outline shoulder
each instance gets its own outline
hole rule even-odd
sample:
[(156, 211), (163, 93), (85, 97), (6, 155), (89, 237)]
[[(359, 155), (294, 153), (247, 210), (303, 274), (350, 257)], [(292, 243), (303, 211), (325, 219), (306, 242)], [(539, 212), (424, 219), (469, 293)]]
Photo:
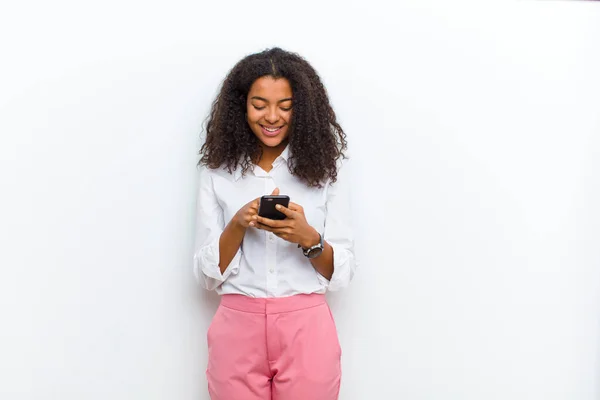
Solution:
[(234, 171), (233, 173), (229, 173), (225, 167), (221, 167), (214, 169), (202, 164), (198, 165), (199, 175), (199, 180), (204, 181), (211, 182), (218, 179), (224, 179), (230, 181), (236, 180), (236, 175), (240, 171)]

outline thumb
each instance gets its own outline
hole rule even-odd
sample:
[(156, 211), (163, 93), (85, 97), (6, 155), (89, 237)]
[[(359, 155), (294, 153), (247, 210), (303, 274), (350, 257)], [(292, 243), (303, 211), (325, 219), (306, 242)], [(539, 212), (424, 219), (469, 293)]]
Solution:
[(279, 188), (275, 188), (271, 194), (272, 195), (276, 196), (279, 195), (280, 191), (279, 192)]

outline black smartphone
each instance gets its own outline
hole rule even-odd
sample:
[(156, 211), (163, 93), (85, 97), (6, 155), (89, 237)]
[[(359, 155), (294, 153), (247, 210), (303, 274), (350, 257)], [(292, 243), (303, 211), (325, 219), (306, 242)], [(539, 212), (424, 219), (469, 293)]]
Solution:
[(262, 217), (274, 220), (282, 220), (286, 218), (285, 214), (282, 213), (274, 207), (278, 204), (282, 205), (287, 208), (289, 205), (290, 200), (289, 196), (285, 195), (263, 195), (260, 200), (258, 215)]

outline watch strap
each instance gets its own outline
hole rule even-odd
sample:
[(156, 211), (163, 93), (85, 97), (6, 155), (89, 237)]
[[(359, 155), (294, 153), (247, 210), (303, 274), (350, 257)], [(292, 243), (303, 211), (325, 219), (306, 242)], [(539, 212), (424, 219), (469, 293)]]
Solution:
[[(323, 234), (322, 236), (319, 232), (319, 243), (310, 247), (306, 249), (303, 248), (303, 254), (307, 257), (309, 257), (312, 251), (316, 249), (324, 250), (324, 243)], [(300, 244), (299, 247), (301, 247)]]

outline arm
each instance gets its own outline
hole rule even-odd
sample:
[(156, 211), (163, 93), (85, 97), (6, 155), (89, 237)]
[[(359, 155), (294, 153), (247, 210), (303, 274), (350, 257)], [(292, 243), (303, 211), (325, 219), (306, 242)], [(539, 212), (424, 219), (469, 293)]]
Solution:
[(225, 228), (224, 223), (223, 211), (217, 200), (213, 185), (213, 178), (211, 172), (205, 167), (201, 167), (200, 180), (197, 199), (197, 208), (195, 231), (194, 266), (194, 273), (198, 282), (209, 290), (214, 290), (224, 282), (230, 275), (238, 273), (241, 256), (240, 246), (245, 230), (236, 229), (235, 224), (230, 223)]
[[(343, 167), (339, 167), (337, 183), (328, 185), (327, 190), (325, 228), (323, 233), (324, 249), (320, 256), (311, 260), (312, 265), (318, 273), (320, 282), (331, 291), (338, 290), (348, 285), (353, 278), (357, 265), (354, 253), (354, 241), (352, 229), (352, 221), (350, 197), (350, 181), (347, 170)], [(255, 216), (258, 228), (272, 232), (282, 239), (298, 244), (305, 248), (311, 247), (319, 242), (319, 233), (307, 223), (303, 208), (297, 204), (291, 202), (288, 209), (277, 205), (277, 209), (286, 215), (286, 220), (277, 221)]]
[[(316, 258), (310, 260), (312, 265), (323, 278), (328, 281), (331, 280), (332, 276), (334, 272), (334, 251), (332, 246), (324, 238), (323, 247), (324, 247), (322, 253)], [(319, 235), (317, 231), (313, 229), (314, 233), (313, 240), (307, 242), (301, 247), (308, 248), (319, 243)]]
[(224, 274), (226, 269), (234, 258), (240, 247), (246, 231), (246, 228), (236, 223), (235, 219), (232, 219), (225, 228), (220, 236), (219, 245), (219, 252), (220, 256), (219, 261), (219, 267), (221, 274)]
[[(247, 229), (254, 226), (254, 216), (258, 214), (258, 209), (260, 200), (258, 198), (243, 206), (236, 214), (228, 224), (224, 230), (220, 237), (219, 246), (220, 258), (221, 262), (219, 264), (222, 274), (235, 256), (237, 251), (240, 247)], [(272, 195), (280, 194), (277, 187), (272, 193)]]
[[(347, 165), (341, 163), (338, 172), (337, 181), (327, 187), (326, 214), (323, 236), (324, 242), (324, 249), (322, 255), (310, 261), (319, 273), (319, 279), (323, 285), (327, 287), (329, 291), (336, 291), (348, 286), (353, 278), (358, 265), (355, 255), (354, 246), (353, 223), (351, 200), (351, 178)], [(313, 240), (309, 245), (313, 245), (318, 242)]]

